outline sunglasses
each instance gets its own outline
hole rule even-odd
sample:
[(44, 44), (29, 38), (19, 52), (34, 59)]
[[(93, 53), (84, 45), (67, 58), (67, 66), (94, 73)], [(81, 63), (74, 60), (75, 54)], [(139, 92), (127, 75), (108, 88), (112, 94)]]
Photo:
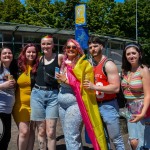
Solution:
[(78, 48), (75, 46), (65, 46), (67, 47), (65, 48), (70, 50), (71, 49), (76, 50)]

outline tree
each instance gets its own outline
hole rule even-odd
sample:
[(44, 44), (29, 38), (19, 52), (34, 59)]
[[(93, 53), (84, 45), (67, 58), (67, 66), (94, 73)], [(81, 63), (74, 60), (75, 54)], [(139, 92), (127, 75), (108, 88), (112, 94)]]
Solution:
[(110, 28), (108, 28), (109, 24), (111, 24), (111, 22), (109, 22), (108, 17), (109, 14), (111, 10), (114, 6), (114, 3), (109, 1), (110, 0), (106, 0), (105, 3), (103, 0), (99, 0), (95, 1), (96, 0), (92, 0), (87, 3), (87, 17), (88, 27), (91, 33), (92, 32), (99, 34), (105, 34), (110, 33)]
[(21, 18), (22, 18), (24, 10), (24, 6), (21, 4), (19, 0), (5, 0), (3, 3), (1, 0), (1, 8), (2, 6), (1, 13), (1, 21), (9, 22), (18, 23), (23, 23)]
[(63, 9), (62, 18), (63, 24), (64, 22), (63, 28), (65, 29), (69, 29), (67, 28), (71, 29), (74, 29), (75, 25), (75, 6), (78, 4), (80, 4), (80, 0), (66, 0), (66, 2), (62, 9)]
[[(56, 0), (53, 4), (50, 0), (26, 0), (24, 5), (21, 4), (19, 0), (0, 0), (0, 21), (7, 22), (19, 23), (31, 25), (43, 26), (55, 28), (68, 29), (74, 29), (75, 25), (75, 5), (83, 3), (79, 0), (66, 0), (66, 3), (60, 0)], [(86, 3), (87, 5), (87, 22), (89, 31), (96, 34), (116, 36), (130, 38), (135, 39), (136, 35), (136, 0), (126, 0), (125, 3), (117, 3), (112, 0), (90, 0)], [(149, 0), (138, 0), (138, 10), (137, 8), (138, 16), (137, 15), (138, 23), (138, 41), (142, 44), (145, 54), (147, 60), (149, 61), (148, 57), (150, 54), (150, 27), (149, 29), (150, 21), (150, 5)]]

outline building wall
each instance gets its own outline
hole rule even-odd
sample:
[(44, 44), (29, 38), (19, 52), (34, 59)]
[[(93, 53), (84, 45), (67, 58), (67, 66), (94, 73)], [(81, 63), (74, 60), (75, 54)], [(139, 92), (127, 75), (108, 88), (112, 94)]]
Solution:
[[(38, 33), (26, 32), (22, 32), (4, 31), (0, 30), (0, 48), (6, 46), (10, 46), (8, 47), (12, 48), (13, 52), (15, 56), (16, 59), (18, 55), (19, 54), (22, 47), (28, 43), (35, 43), (38, 47), (40, 51), (40, 45), (41, 37), (42, 37), (47, 34), (43, 33)], [(121, 41), (111, 40), (106, 40), (105, 46), (106, 44), (106, 46), (103, 52), (106, 55), (110, 58), (112, 58), (117, 65), (120, 72), (121, 68), (122, 52), (124, 45), (125, 42)], [(74, 38), (74, 36), (73, 35), (57, 34), (53, 34), (55, 46), (54, 51), (57, 53), (63, 53), (63, 46), (69, 38)]]

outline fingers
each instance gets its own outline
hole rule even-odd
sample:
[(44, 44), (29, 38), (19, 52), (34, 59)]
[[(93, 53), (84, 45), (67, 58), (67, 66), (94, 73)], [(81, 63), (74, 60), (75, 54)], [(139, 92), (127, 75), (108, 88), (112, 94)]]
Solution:
[(134, 123), (140, 121), (143, 117), (139, 115), (132, 115), (132, 119), (128, 121), (131, 121), (129, 122)]

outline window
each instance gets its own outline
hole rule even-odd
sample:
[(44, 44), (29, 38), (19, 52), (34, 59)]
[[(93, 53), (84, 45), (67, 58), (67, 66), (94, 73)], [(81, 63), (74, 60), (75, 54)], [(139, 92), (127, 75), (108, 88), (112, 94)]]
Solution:
[(0, 44), (2, 41), (2, 33), (0, 33)]
[(26, 36), (24, 38), (24, 43), (40, 43), (41, 39), (41, 38), (38, 37)]
[(10, 34), (3, 34), (3, 39), (4, 37), (3, 41), (8, 42), (12, 42), (12, 35)]
[(22, 36), (20, 35), (14, 35), (14, 38), (15, 42), (19, 42), (22, 43)]

